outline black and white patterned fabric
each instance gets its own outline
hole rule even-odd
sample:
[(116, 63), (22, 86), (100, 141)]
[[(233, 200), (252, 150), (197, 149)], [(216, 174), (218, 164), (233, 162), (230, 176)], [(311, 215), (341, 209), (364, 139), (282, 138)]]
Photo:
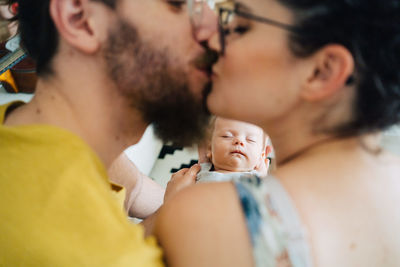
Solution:
[(189, 147), (182, 147), (171, 144), (165, 144), (161, 149), (158, 157), (151, 171), (149, 176), (161, 185), (165, 187), (170, 179), (172, 174), (179, 170), (183, 168), (188, 168), (193, 165), (197, 163), (198, 159), (197, 146)]

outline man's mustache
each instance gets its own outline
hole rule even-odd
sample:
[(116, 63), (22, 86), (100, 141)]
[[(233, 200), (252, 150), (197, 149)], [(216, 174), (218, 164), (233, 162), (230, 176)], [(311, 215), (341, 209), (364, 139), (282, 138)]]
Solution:
[(219, 55), (215, 50), (212, 50), (208, 48), (206, 48), (206, 51), (201, 55), (196, 58), (195, 58), (193, 62), (196, 67), (202, 70), (206, 71), (211, 74), (212, 70), (212, 66), (218, 61)]

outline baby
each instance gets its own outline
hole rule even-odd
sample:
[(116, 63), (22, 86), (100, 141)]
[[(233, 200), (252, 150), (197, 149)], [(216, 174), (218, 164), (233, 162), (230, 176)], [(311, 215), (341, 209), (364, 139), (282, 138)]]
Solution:
[[(261, 128), (248, 123), (220, 118), (214, 118), (211, 123), (209, 142), (205, 147), (204, 156), (200, 153), (200, 162), (206, 158), (209, 163), (202, 163), (200, 172), (197, 175), (197, 182), (224, 181), (229, 181), (247, 175), (256, 175), (263, 176), (267, 174), (269, 163), (266, 157), (271, 151), (271, 147), (267, 145), (268, 138)], [(193, 172), (193, 178), (198, 170), (197, 166), (183, 170), (173, 175), (177, 179), (172, 179), (166, 190), (156, 183), (150, 178), (140, 172), (132, 162), (123, 154), (112, 165), (109, 170), (110, 180), (115, 183), (124, 186), (126, 190), (125, 208), (128, 214), (132, 217), (144, 219), (151, 215), (162, 205), (163, 201), (179, 189), (192, 183), (193, 179), (189, 178), (191, 174), (184, 178), (186, 171)], [(198, 147), (200, 152), (202, 147)]]
[[(228, 181), (233, 180), (247, 175), (254, 176), (252, 175), (264, 176), (268, 173), (269, 159), (265, 157), (272, 151), (271, 146), (267, 145), (268, 137), (260, 127), (248, 123), (216, 117), (211, 123), (210, 138), (206, 151), (206, 157), (209, 162), (201, 164), (201, 170), (197, 176), (197, 182)], [(199, 148), (199, 158), (202, 158), (201, 153), (201, 148)]]

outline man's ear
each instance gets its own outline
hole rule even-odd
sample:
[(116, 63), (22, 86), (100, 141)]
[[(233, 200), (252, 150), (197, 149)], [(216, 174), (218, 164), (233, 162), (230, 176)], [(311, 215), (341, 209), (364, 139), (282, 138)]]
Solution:
[(58, 31), (60, 36), (69, 44), (85, 53), (94, 53), (99, 49), (100, 45), (99, 39), (96, 35), (94, 20), (91, 15), (90, 8), (93, 2), (89, 0), (50, 0), (50, 14)]
[(344, 88), (348, 79), (350, 78), (354, 70), (354, 60), (352, 55), (349, 50), (342, 46), (334, 44), (335, 45), (327, 45), (311, 57), (312, 62), (309, 74), (302, 91), (303, 98), (309, 101), (316, 101), (327, 98)]

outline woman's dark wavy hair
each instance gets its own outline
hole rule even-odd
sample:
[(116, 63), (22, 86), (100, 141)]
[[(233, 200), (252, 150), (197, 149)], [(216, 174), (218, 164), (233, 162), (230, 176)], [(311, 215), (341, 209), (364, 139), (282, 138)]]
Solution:
[[(27, 52), (35, 61), (38, 75), (44, 75), (51, 74), (52, 70), (50, 64), (51, 60), (56, 52), (57, 51), (59, 36), (49, 12), (49, 0), (5, 0), (0, 2), (2, 4), (6, 4), (10, 6), (17, 2), (18, 4), (18, 12), (12, 20), (18, 20), (19, 30), (21, 37), (21, 41), (24, 48)], [(106, 5), (111, 8), (115, 8), (117, 0), (91, 0), (104, 3)]]
[(355, 72), (351, 82), (356, 85), (356, 97), (353, 107), (354, 119), (334, 130), (339, 135), (349, 136), (382, 130), (400, 121), (400, 0), (277, 0), (293, 12), (296, 26), (300, 34), (290, 34), (290, 48), (295, 55), (302, 57), (309, 56), (324, 46), (330, 44), (341, 44), (351, 52), (355, 61)]

